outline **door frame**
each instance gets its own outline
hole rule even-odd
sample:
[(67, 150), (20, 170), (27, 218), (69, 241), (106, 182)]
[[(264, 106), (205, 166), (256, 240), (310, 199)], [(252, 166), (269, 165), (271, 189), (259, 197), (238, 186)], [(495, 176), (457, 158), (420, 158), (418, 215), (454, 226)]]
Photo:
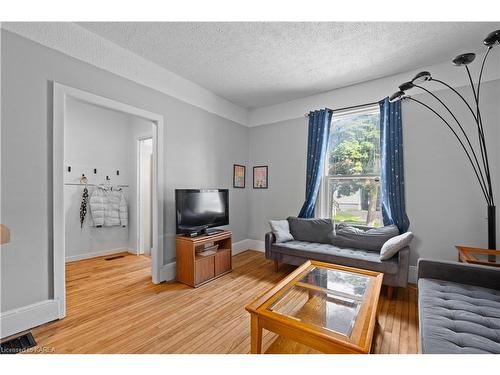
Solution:
[[(141, 161), (141, 148), (142, 142), (146, 140), (153, 139), (153, 136), (144, 136), (136, 138), (137, 150), (137, 159), (136, 157), (137, 163), (136, 167), (137, 181), (137, 219), (137, 233), (136, 254), (139, 255), (144, 254), (141, 251), (141, 244), (142, 240), (141, 235), (142, 232), (141, 227), (143, 220), (140, 218), (142, 217), (141, 212)], [(154, 147), (153, 150), (153, 164), (155, 156), (154, 153)], [(154, 145), (154, 139), (153, 142)]]
[(162, 281), (164, 230), (163, 222), (164, 200), (163, 196), (165, 176), (164, 160), (165, 150), (165, 125), (163, 116), (158, 114), (101, 96), (55, 82), (54, 81), (53, 100), (53, 224), (53, 264), (54, 270), (53, 285), (54, 289), (53, 298), (57, 302), (59, 319), (64, 318), (66, 310), (65, 265), (65, 225), (64, 202), (64, 137), (66, 102), (68, 98), (76, 99), (84, 102), (146, 119), (153, 123), (153, 154), (157, 156), (153, 161), (153, 194), (152, 198), (153, 204), (153, 241), (151, 253), (151, 267), (152, 283), (157, 284)]

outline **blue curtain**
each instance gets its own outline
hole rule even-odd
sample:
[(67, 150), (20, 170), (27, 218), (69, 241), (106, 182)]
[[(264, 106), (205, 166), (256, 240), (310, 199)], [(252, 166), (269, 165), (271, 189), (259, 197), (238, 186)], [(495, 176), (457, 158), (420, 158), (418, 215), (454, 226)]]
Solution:
[(315, 208), (324, 168), (332, 117), (332, 110), (328, 109), (323, 109), (309, 113), (308, 138), (307, 164), (306, 185), (306, 198), (298, 217), (305, 218), (310, 218), (314, 217)]
[(404, 170), (403, 153), (403, 141), (401, 111), (401, 101), (390, 103), (388, 97), (380, 102), (381, 153), (381, 190), (382, 212), (384, 225), (396, 225), (402, 234), (408, 230), (410, 223), (406, 213), (405, 202)]

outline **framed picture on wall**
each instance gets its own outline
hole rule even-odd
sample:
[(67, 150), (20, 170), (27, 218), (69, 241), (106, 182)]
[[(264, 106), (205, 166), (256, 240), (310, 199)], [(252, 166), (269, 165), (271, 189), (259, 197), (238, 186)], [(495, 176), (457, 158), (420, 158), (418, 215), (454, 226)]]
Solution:
[(233, 164), (233, 187), (236, 188), (245, 188), (245, 183), (246, 167), (242, 165)]
[(268, 187), (268, 166), (254, 166), (253, 169), (253, 188), (256, 189), (267, 189)]

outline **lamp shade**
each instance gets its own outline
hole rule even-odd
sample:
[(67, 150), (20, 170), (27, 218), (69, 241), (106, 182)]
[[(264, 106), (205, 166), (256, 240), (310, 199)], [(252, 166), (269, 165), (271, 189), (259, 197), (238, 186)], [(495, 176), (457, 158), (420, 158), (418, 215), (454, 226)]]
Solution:
[(414, 87), (414, 84), (410, 81), (404, 83), (399, 86), (399, 90), (404, 92)]
[(494, 45), (496, 44), (500, 44), (500, 30), (497, 30), (492, 32), (484, 39), (483, 43), (487, 46), (489, 47)]
[(421, 82), (430, 81), (432, 78), (430, 72), (426, 71), (422, 71), (415, 75), (411, 82), (413, 83), (417, 82)]
[(474, 61), (475, 57), (476, 57), (475, 53), (467, 53), (459, 55), (452, 60), (452, 63), (456, 66), (468, 65), (469, 64)]
[(403, 91), (397, 91), (389, 97), (389, 101), (392, 102), (394, 102), (398, 100), (405, 95), (405, 92)]

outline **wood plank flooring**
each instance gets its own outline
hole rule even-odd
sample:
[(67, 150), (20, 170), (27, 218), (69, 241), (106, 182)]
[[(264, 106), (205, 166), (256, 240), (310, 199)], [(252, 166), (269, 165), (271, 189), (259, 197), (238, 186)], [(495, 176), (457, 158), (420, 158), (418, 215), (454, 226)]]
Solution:
[[(247, 251), (233, 257), (233, 272), (196, 289), (174, 282), (155, 285), (151, 283), (149, 258), (124, 253), (122, 258), (107, 261), (103, 257), (66, 264), (67, 292), (67, 315), (65, 319), (43, 325), (32, 330), (39, 347), (52, 348), (53, 353), (248, 353), (250, 348), (250, 317), (243, 307), (291, 271), (294, 267), (283, 265), (278, 273), (274, 272), (274, 264), (266, 259), (261, 252)], [(399, 289), (391, 301), (382, 296), (380, 302), (380, 314), (373, 345), (373, 353), (417, 353), (418, 320), (416, 305), (416, 289), (411, 287), (406, 289)], [(311, 349), (284, 339), (264, 330), (263, 349), (270, 353), (315, 353)]]

